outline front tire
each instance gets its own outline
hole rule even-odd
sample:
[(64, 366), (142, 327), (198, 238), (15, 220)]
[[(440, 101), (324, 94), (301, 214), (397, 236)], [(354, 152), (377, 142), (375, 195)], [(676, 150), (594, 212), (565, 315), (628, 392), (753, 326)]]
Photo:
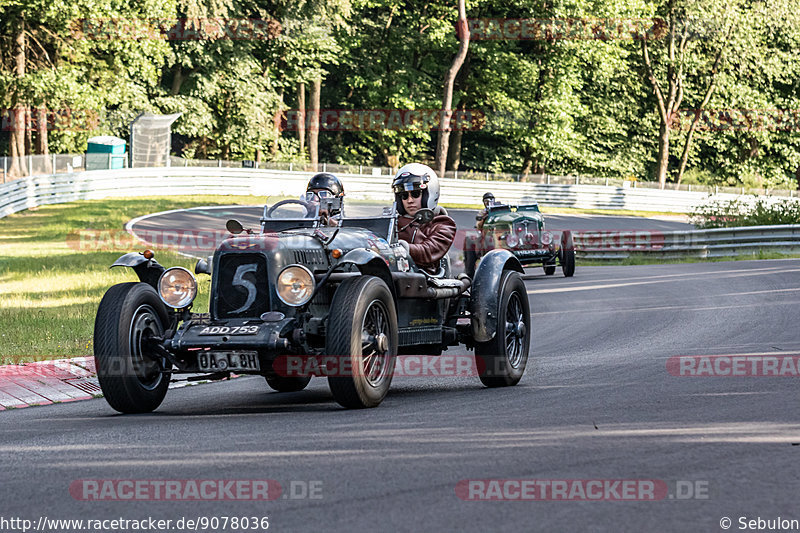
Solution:
[(475, 353), (481, 381), (487, 387), (513, 386), (519, 382), (525, 372), (530, 344), (530, 313), (526, 289), (520, 273), (513, 271), (504, 271), (501, 283), (501, 293), (498, 304), (497, 315), (498, 319), (494, 338), (488, 342), (475, 344)]
[(94, 332), (94, 351), (98, 380), (106, 400), (113, 409), (123, 413), (142, 413), (154, 411), (162, 402), (166, 394), (170, 379), (169, 364), (151, 352), (147, 342), (150, 337), (163, 335), (169, 324), (169, 318), (165, 307), (152, 287), (144, 283), (123, 283), (112, 286), (105, 294), (100, 303), (96, 316)]
[(278, 392), (292, 392), (303, 391), (309, 383), (311, 379), (311, 376), (297, 377), (275, 376), (273, 377), (266, 377), (266, 380), (269, 387)]
[(554, 275), (554, 274), (556, 270), (556, 266), (555, 259), (551, 262), (543, 264), (543, 267), (545, 275), (549, 276)]
[(570, 231), (565, 231), (562, 235), (561, 249), (560, 249), (562, 273), (566, 277), (573, 277), (575, 270), (575, 250), (573, 238)]
[(341, 283), (334, 295), (327, 327), (326, 353), (339, 359), (338, 369), (340, 376), (328, 376), (329, 386), (335, 400), (345, 408), (365, 408), (378, 406), (387, 394), (391, 384), (398, 350), (398, 336), (397, 317), (392, 295), (386, 284), (379, 278), (367, 275), (348, 279)]

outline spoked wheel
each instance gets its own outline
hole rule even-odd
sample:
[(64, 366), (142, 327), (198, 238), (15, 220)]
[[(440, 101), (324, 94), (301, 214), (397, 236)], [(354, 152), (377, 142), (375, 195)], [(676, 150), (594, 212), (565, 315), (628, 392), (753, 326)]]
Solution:
[(329, 355), (337, 356), (339, 361), (337, 375), (328, 377), (330, 388), (335, 400), (341, 405), (348, 408), (374, 407), (379, 405), (388, 392), (392, 380), (398, 347), (397, 317), (391, 292), (381, 279), (371, 276), (361, 276), (345, 280), (337, 289), (332, 302), (327, 331), (326, 350)]
[(501, 295), (498, 304), (496, 328), (494, 338), (488, 342), (476, 344), (475, 350), (481, 382), (489, 387), (511, 386), (517, 384), (523, 376), (526, 367), (530, 342), (530, 313), (527, 294), (522, 278), (518, 272), (505, 271), (501, 283)]
[(144, 283), (123, 283), (111, 287), (102, 298), (96, 317), (94, 336), (94, 350), (98, 379), (105, 398), (111, 407), (123, 413), (138, 413), (149, 412), (157, 408), (164, 399), (170, 380), (169, 363), (152, 350), (150, 339), (163, 336), (169, 321), (165, 307), (152, 287)]

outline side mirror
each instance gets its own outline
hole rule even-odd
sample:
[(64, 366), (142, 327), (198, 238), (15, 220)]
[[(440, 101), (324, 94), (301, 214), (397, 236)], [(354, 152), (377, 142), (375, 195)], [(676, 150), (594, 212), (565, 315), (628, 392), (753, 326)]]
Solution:
[(226, 222), (226, 228), (229, 233), (233, 234), (237, 234), (242, 233), (244, 229), (241, 223), (235, 219), (231, 219)]
[(433, 210), (426, 208), (421, 208), (415, 213), (414, 220), (420, 224), (426, 224), (433, 220), (434, 216)]

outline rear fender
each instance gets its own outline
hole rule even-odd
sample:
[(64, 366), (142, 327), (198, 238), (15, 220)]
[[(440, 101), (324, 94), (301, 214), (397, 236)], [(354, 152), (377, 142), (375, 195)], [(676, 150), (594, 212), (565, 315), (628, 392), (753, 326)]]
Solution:
[(497, 249), (487, 252), (480, 262), (472, 283), (470, 298), (470, 310), (472, 318), (471, 322), (473, 339), (477, 342), (487, 342), (493, 339), (496, 333), (498, 320), (497, 311), (502, 292), (501, 282), (504, 271), (509, 270), (525, 273), (519, 259), (506, 249)]

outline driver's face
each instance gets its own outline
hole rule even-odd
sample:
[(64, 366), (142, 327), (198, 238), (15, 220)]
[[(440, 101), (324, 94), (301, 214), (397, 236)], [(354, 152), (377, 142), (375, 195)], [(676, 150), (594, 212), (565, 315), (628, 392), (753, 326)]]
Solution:
[[(311, 192), (313, 192), (317, 193), (310, 202), (319, 204), (320, 202), (319, 192), (324, 191), (328, 193), (330, 192), (326, 189), (314, 188), (316, 189), (311, 189)], [(326, 216), (328, 215), (327, 209), (321, 209), (319, 213)]]
[(409, 194), (407, 198), (402, 200), (404, 209), (409, 216), (413, 217), (416, 213), (421, 207), (422, 197), (415, 198)]

